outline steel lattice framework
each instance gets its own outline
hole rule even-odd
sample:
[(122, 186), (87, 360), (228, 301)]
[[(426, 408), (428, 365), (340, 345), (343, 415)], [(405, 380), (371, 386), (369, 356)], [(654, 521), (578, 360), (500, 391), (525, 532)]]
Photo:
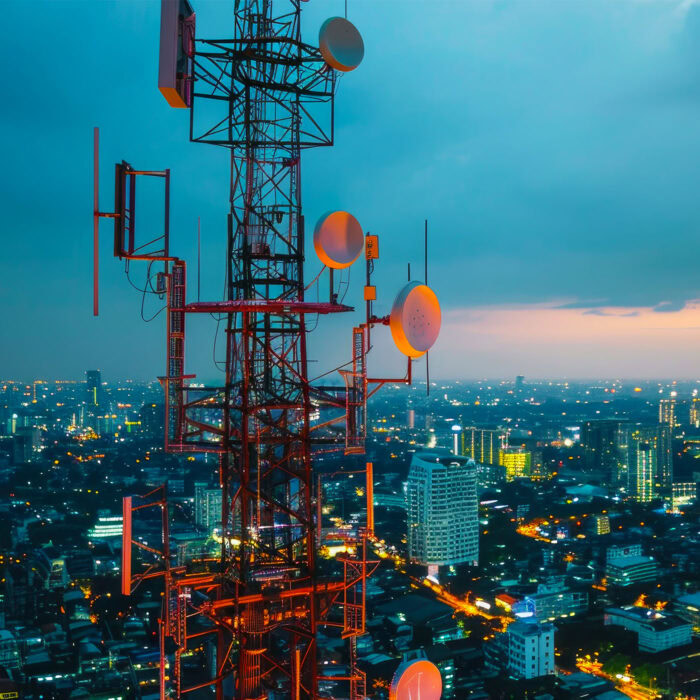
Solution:
[[(128, 596), (144, 579), (164, 576), (160, 674), (161, 697), (178, 697), (212, 686), (218, 699), (261, 700), (268, 697), (311, 699), (318, 698), (318, 639), (321, 628), (333, 628), (349, 643), (347, 675), (325, 678), (347, 683), (351, 700), (366, 698), (365, 677), (355, 664), (355, 638), (365, 632), (365, 582), (378, 563), (367, 559), (367, 539), (373, 536), (371, 463), (367, 468), (367, 525), (358, 538), (356, 554), (341, 556), (342, 578), (323, 580), (315, 562), (321, 524), (321, 479), (313, 476), (312, 450), (343, 450), (347, 454), (364, 452), (367, 398), (386, 382), (411, 382), (411, 360), (404, 379), (368, 379), (366, 363), (371, 327), (390, 322), (371, 315), (371, 300), (366, 303), (366, 322), (352, 330), (350, 369), (342, 370), (343, 385), (321, 387), (308, 381), (306, 316), (353, 311), (338, 302), (332, 287), (329, 302), (306, 301), (304, 271), (304, 221), (301, 204), (301, 152), (307, 148), (332, 145), (336, 74), (325, 62), (318, 48), (302, 42), (299, 0), (234, 0), (234, 39), (206, 40), (194, 38), (194, 15), (179, 16), (183, 71), (177, 74), (185, 106), (190, 108), (190, 140), (226, 147), (230, 153), (230, 210), (227, 229), (226, 290), (223, 300), (187, 302), (185, 262), (169, 254), (169, 171), (137, 171), (124, 162), (117, 166), (115, 213), (99, 212), (97, 186), (94, 205), (96, 260), (99, 216), (115, 219), (115, 255), (123, 259), (165, 262), (153, 292), (165, 295), (167, 312), (167, 363), (162, 382), (165, 394), (165, 448), (172, 452), (210, 452), (218, 455), (222, 498), (220, 559), (196, 572), (171, 563), (166, 488), (124, 499), (123, 592)], [(220, 386), (194, 385), (185, 371), (185, 325), (190, 313), (214, 314), (225, 331), (224, 383)], [(135, 234), (136, 176), (164, 177), (166, 200), (164, 233), (140, 245)], [(163, 525), (161, 548), (145, 547), (133, 537), (132, 518), (143, 508), (161, 508)], [(181, 658), (203, 642), (216, 651), (208, 678), (188, 682)], [(312, 426), (311, 415), (319, 405), (335, 410), (335, 417)], [(376, 237), (367, 237), (367, 286), (376, 253)], [(325, 429), (341, 420), (346, 428), (342, 440)], [(141, 550), (141, 560), (132, 562), (132, 544)], [(98, 171), (96, 130), (95, 182)], [(97, 314), (97, 271), (94, 308)]]

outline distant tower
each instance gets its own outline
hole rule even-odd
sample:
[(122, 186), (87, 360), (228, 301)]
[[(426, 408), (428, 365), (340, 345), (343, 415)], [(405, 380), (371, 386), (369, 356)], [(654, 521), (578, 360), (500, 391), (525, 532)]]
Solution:
[(415, 429), (415, 409), (413, 403), (413, 401), (409, 399), (407, 407), (407, 425), (410, 430)]
[(675, 414), (676, 398), (671, 398), (669, 399), (661, 399), (659, 402), (659, 423), (669, 425), (672, 432), (676, 425)]
[(462, 429), (461, 425), (455, 423), (452, 425), (453, 441), (454, 441), (453, 448), (453, 455), (460, 455), (460, 446)]
[(697, 429), (700, 428), (700, 398), (696, 397), (692, 398), (689, 411), (689, 425)]
[(408, 516), (408, 549), (410, 558), (422, 564), (442, 566), (464, 563), (478, 564), (479, 546), (478, 504), (476, 489), (476, 466), (473, 460), (452, 455), (445, 451), (436, 450), (417, 453), (413, 456), (409, 472), (407, 490)]
[(521, 393), (524, 387), (524, 382), (525, 378), (524, 375), (517, 375), (515, 381), (515, 389), (516, 393)]
[(655, 489), (654, 474), (656, 470), (657, 452), (655, 448), (648, 442), (637, 441), (634, 452), (635, 458), (632, 465), (635, 476), (635, 482), (634, 499), (640, 502), (648, 502), (654, 499), (655, 493)]
[(86, 373), (86, 379), (85, 402), (91, 412), (98, 412), (102, 402), (101, 375), (100, 370), (88, 370)]

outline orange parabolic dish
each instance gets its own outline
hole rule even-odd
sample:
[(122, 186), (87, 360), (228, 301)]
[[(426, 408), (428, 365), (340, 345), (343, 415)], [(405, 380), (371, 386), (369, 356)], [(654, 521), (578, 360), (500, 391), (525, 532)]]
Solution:
[(430, 349), (435, 342), (439, 334), (441, 322), (441, 314), (440, 307), (436, 294), (427, 286), (416, 281), (407, 284), (398, 294), (393, 305), (390, 317), (390, 327), (393, 339), (399, 350), (409, 357), (416, 358), (421, 356)]
[(319, 49), (324, 59), (332, 68), (344, 72), (351, 71), (358, 67), (364, 57), (364, 45), (361, 35), (354, 25), (346, 19), (339, 17), (332, 17), (324, 22), (319, 33)]
[(316, 253), (322, 262), (331, 269), (342, 269), (348, 267), (357, 259), (363, 250), (364, 238), (362, 227), (354, 216), (344, 211), (337, 211), (323, 215), (315, 227), (313, 240)]
[(408, 662), (404, 662), (398, 667), (391, 684), (389, 696), (390, 700), (440, 700), (442, 689), (442, 683), (440, 671), (434, 664), (426, 659), (419, 659)]

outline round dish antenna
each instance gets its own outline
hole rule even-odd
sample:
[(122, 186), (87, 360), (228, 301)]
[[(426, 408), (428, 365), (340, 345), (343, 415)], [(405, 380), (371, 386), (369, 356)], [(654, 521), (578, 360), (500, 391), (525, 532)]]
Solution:
[(442, 683), (440, 671), (433, 663), (424, 658), (402, 662), (397, 669), (392, 680), (389, 693), (389, 700), (412, 700), (416, 698), (423, 700), (440, 700), (442, 692)]
[(441, 323), (441, 315), (440, 306), (436, 295), (429, 287), (416, 281), (411, 281), (399, 293), (394, 302), (390, 316), (390, 328), (394, 342), (400, 351), (407, 356), (414, 358), (420, 357), (432, 347), (438, 337)]
[(349, 267), (361, 254), (364, 244), (364, 235), (361, 226), (355, 217), (347, 212), (341, 211), (337, 211), (323, 215), (315, 227), (313, 239), (315, 251), (322, 262), (328, 267), (334, 269), (343, 269)]
[(361, 35), (354, 25), (346, 19), (339, 17), (333, 17), (326, 20), (321, 27), (319, 34), (319, 49), (325, 61), (334, 69), (345, 72), (351, 71), (358, 67), (364, 57), (364, 45)]

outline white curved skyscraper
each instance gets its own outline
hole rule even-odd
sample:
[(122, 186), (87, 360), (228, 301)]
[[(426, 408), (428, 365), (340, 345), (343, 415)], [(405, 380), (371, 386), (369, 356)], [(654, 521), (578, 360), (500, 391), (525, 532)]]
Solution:
[(409, 472), (407, 488), (407, 540), (410, 559), (422, 564), (443, 566), (465, 563), (478, 564), (479, 534), (476, 465), (473, 460), (440, 450), (427, 450), (413, 455)]

